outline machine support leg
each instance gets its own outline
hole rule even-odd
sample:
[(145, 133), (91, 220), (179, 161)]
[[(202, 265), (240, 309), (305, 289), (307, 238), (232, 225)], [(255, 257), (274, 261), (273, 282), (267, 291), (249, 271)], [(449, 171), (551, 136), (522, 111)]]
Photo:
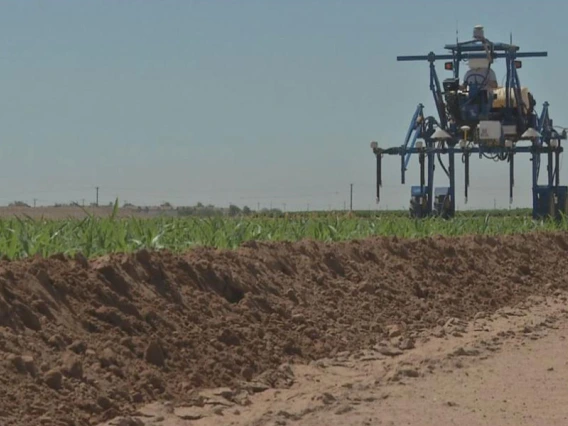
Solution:
[(428, 207), (427, 205), (428, 210), (427, 215), (431, 215), (433, 208), (433, 196), (434, 174), (434, 167), (435, 157), (433, 151), (428, 151), (428, 180), (427, 187), (428, 203)]
[(405, 165), (405, 161), (404, 154), (401, 154), (401, 184), (405, 185), (405, 172), (406, 170)]
[(560, 166), (559, 168), (560, 160), (560, 152), (561, 151), (557, 150), (555, 152), (555, 185), (558, 189), (560, 182)]
[(424, 152), (420, 152), (419, 156), (420, 172), (420, 183), (421, 193), (423, 192), (425, 184), (425, 154)]
[(514, 177), (514, 154), (511, 150), (510, 155), (510, 177), (509, 175), (510, 181), (510, 203), (511, 205), (513, 201), (513, 197)]
[(553, 175), (554, 171), (553, 160), (553, 155), (552, 151), (548, 151), (548, 159), (547, 163), (548, 163), (547, 169), (548, 173), (548, 186), (551, 187), (553, 186)]
[(454, 148), (450, 146), (449, 151), (449, 169), (450, 193), (450, 207), (449, 216), (453, 218), (455, 211), (455, 157)]
[(382, 177), (381, 164), (382, 154), (378, 153), (377, 155), (376, 153), (376, 195), (377, 203), (379, 203), (380, 199), (380, 188), (382, 184)]
[(533, 208), (533, 217), (535, 220), (538, 216), (538, 200), (537, 187), (538, 183), (537, 172), (537, 165), (538, 167), (537, 160), (539, 154), (533, 151), (531, 154), (532, 162), (532, 174)]
[(468, 189), (470, 181), (470, 174), (469, 170), (470, 160), (470, 154), (471, 153), (467, 152), (463, 155), (465, 155), (465, 181), (464, 190), (465, 198), (465, 202), (467, 205), (468, 197)]

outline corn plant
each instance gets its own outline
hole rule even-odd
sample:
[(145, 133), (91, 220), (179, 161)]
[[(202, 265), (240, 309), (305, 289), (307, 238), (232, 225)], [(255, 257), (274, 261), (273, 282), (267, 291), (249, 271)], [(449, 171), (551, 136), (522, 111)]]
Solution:
[(537, 221), (523, 215), (505, 216), (459, 216), (450, 220), (434, 218), (418, 220), (398, 215), (384, 215), (363, 217), (337, 214), (320, 215), (298, 214), (283, 217), (203, 218), (188, 217), (143, 219), (137, 218), (117, 218), (118, 205), (116, 203), (113, 212), (109, 217), (96, 217), (87, 213), (84, 219), (51, 220), (14, 217), (0, 220), (0, 255), (12, 259), (23, 258), (36, 255), (45, 256), (61, 253), (70, 255), (79, 252), (88, 257), (117, 252), (130, 252), (144, 248), (149, 250), (164, 249), (180, 252), (199, 246), (234, 249), (249, 240), (284, 241), (294, 241), (310, 239), (328, 242), (342, 241), (373, 236), (396, 236), (404, 238), (417, 238), (438, 235), (454, 236), (470, 234), (501, 235), (539, 231), (568, 230), (568, 221)]

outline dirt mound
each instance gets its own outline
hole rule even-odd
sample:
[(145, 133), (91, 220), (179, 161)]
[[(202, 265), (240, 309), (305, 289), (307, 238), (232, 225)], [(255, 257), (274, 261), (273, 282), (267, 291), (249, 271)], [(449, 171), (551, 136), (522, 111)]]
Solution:
[(411, 347), (413, 332), (445, 324), (451, 318), (469, 319), (480, 311), (489, 312), (533, 294), (545, 294), (567, 285), (557, 265), (564, 261), (568, 246), (566, 234), (530, 234), (503, 238), (479, 237), (408, 240), (381, 238), (329, 245), (315, 242), (283, 243), (248, 243), (237, 251), (197, 250), (180, 256), (167, 252), (109, 256), (89, 262), (80, 256), (70, 260), (62, 256), (0, 263), (0, 418), (5, 425), (59, 424), (64, 425), (95, 424), (153, 400), (184, 400), (198, 387), (242, 386), (247, 382), (249, 387), (286, 386), (290, 379), (285, 368), (279, 368), (283, 362), (302, 362), (375, 345), (389, 338), (399, 336), (399, 351)]

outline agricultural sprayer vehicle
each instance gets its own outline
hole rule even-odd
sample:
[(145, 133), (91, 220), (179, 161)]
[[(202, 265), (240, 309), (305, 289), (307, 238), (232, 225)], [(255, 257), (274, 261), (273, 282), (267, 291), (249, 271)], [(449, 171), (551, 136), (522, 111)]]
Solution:
[[(535, 111), (536, 102), (531, 92), (520, 84), (518, 72), (522, 65), (521, 58), (547, 57), (547, 52), (520, 52), (519, 47), (510, 43), (493, 42), (485, 38), (483, 26), (475, 26), (473, 33), (473, 39), (444, 46), (451, 53), (438, 55), (432, 52), (422, 56), (398, 56), (397, 61), (428, 61), (430, 74), (430, 86), (438, 116), (425, 116), (423, 103), (418, 105), (412, 118), (402, 146), (387, 148), (380, 148), (377, 142), (371, 142), (371, 147), (376, 157), (376, 196), (379, 203), (382, 183), (381, 165), (384, 154), (399, 156), (401, 163), (401, 183), (405, 184), (405, 173), (412, 155), (417, 155), (420, 169), (420, 184), (411, 186), (410, 215), (420, 218), (431, 216), (453, 217), (456, 211), (455, 170), (456, 155), (460, 155), (465, 170), (464, 195), (467, 202), (470, 179), (470, 157), (474, 154), (497, 161), (506, 161), (509, 165), (509, 196), (512, 203), (513, 195), (515, 158), (517, 154), (530, 154), (532, 165), (532, 212), (534, 218), (559, 217), (568, 213), (568, 186), (560, 186), (560, 156), (563, 151), (561, 141), (567, 138), (566, 130), (558, 131), (549, 115), (549, 104), (545, 101), (540, 115)], [(506, 63), (506, 81), (504, 86), (499, 86), (491, 67), (494, 62), (503, 58)], [(434, 188), (434, 173), (436, 158), (449, 180), (449, 186)], [(444, 70), (452, 72), (453, 76), (440, 82), (434, 65), (437, 60), (444, 61)], [(538, 184), (542, 156), (547, 160), (547, 183), (543, 186)], [(463, 61), (470, 67), (462, 82), (460, 78), (460, 65)], [(442, 157), (447, 158), (446, 165)]]

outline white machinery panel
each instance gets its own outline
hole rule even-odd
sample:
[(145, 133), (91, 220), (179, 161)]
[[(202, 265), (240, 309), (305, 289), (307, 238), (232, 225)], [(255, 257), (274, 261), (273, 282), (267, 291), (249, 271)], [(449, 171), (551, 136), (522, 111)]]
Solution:
[(479, 121), (479, 140), (500, 140), (501, 136), (502, 127), (500, 121)]

